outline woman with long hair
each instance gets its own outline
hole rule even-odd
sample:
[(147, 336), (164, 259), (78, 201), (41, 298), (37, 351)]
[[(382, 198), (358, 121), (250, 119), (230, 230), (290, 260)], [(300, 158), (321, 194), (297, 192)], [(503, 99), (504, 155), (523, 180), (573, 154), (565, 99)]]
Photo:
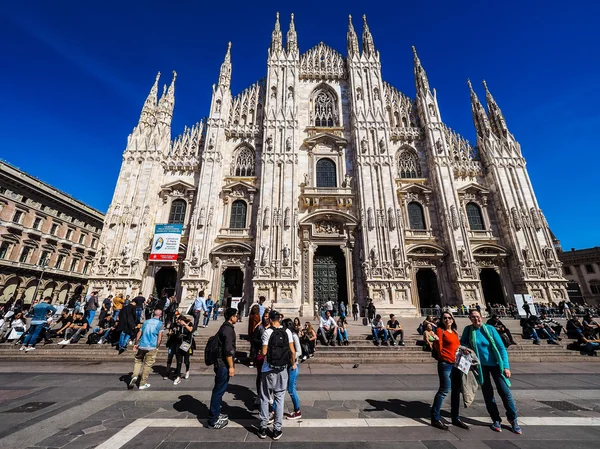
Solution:
[(495, 399), (491, 378), (493, 379), (503, 403), (512, 431), (517, 434), (523, 434), (517, 419), (517, 410), (510, 389), (511, 384), (509, 380), (511, 376), (508, 354), (500, 336), (494, 327), (483, 323), (481, 313), (475, 309), (470, 311), (469, 316), (471, 324), (464, 329), (461, 339), (461, 344), (473, 350), (480, 362), (477, 368), (476, 378), (481, 387), (487, 410), (493, 422), (490, 428), (498, 433), (502, 430), (500, 414)]
[(312, 358), (316, 350), (316, 346), (317, 334), (310, 322), (306, 321), (304, 328), (304, 338), (308, 346), (309, 352), (305, 356)]
[(175, 349), (175, 354), (177, 363), (176, 368), (176, 378), (173, 383), (175, 385), (181, 384), (182, 372), (182, 364), (185, 363), (186, 370), (185, 375), (185, 379), (188, 379), (190, 374), (190, 356), (193, 350), (193, 321), (186, 317), (187, 316), (180, 315), (177, 319), (178, 330), (176, 332), (176, 337), (177, 345)]
[(255, 344), (253, 337), (254, 332), (260, 323), (261, 321), (260, 312), (260, 308), (258, 304), (255, 304), (251, 307), (248, 319), (248, 339), (250, 343), (249, 364), (250, 368), (254, 366), (254, 359), (257, 353), (261, 348)]
[(284, 329), (289, 329), (292, 334), (296, 355), (296, 369), (292, 369), (292, 366), (288, 365), (288, 393), (289, 393), (293, 404), (294, 410), (293, 412), (286, 415), (287, 419), (293, 420), (301, 418), (300, 401), (297, 392), (296, 386), (300, 368), (300, 361), (302, 357), (302, 351), (299, 336), (292, 320), (288, 318), (283, 320), (281, 323)]
[(300, 321), (299, 317), (295, 317), (293, 321), (293, 324), (295, 328), (298, 335), (301, 335), (302, 329), (301, 321)]
[(436, 331), (437, 340), (433, 340), (433, 349), (438, 355), (438, 360), (437, 369), (440, 383), (438, 391), (431, 407), (431, 425), (442, 430), (449, 430), (448, 426), (441, 421), (441, 407), (447, 394), (451, 391), (451, 416), (453, 425), (468, 430), (469, 426), (464, 423), (459, 417), (460, 396), (462, 388), (462, 372), (454, 366), (456, 359), (456, 352), (460, 345), (457, 328), (453, 315), (449, 312), (443, 312), (441, 318), (440, 323)]
[[(261, 322), (256, 328), (251, 338), (252, 338), (253, 344), (258, 347), (262, 348), (262, 337), (266, 329), (270, 327), (271, 323), (269, 318), (270, 308), (265, 308), (264, 311)], [(262, 354), (262, 351), (258, 350), (256, 354), (255, 360), (255, 364), (257, 371), (256, 380), (257, 396), (255, 400), (255, 405), (259, 405), (259, 396), (261, 380), (261, 376), (262, 366), (264, 362), (265, 358)]]

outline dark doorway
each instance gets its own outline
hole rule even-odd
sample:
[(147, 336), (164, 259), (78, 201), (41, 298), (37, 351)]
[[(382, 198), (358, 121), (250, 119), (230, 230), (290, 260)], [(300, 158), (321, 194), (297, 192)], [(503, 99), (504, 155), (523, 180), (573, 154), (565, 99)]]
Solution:
[(225, 299), (224, 303), (226, 307), (231, 307), (231, 304), (228, 298), (231, 297), (241, 297), (243, 294), (243, 284), (244, 278), (242, 270), (239, 268), (227, 268), (222, 276), (221, 287), (221, 293), (220, 297)]
[(341, 299), (348, 306), (348, 297), (347, 292), (345, 258), (341, 248), (336, 246), (319, 246), (315, 253), (313, 261), (313, 299), (320, 309), (325, 302), (332, 300), (336, 306)]
[(420, 308), (433, 308), (437, 305), (441, 306), (441, 301), (438, 288), (437, 276), (431, 268), (418, 269), (416, 276), (418, 294), (419, 298)]
[(175, 294), (177, 278), (177, 271), (173, 268), (165, 268), (160, 269), (155, 276), (155, 290), (161, 299), (165, 294), (170, 297)]
[(484, 298), (487, 306), (492, 307), (495, 305), (506, 305), (506, 301), (503, 292), (501, 280), (499, 275), (493, 268), (486, 268), (481, 270), (480, 275), (480, 281), (481, 281)]

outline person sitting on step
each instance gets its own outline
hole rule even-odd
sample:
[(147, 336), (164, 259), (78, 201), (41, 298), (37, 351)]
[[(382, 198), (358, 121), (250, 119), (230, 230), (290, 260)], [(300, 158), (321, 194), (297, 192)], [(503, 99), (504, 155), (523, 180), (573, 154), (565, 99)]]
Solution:
[(325, 310), (325, 317), (320, 318), (319, 330), (318, 335), (321, 342), (324, 346), (328, 345), (333, 346), (335, 345), (334, 340), (337, 334), (337, 326), (335, 321), (330, 310)]
[(345, 317), (344, 316), (340, 316), (337, 321), (337, 342), (338, 346), (343, 344), (343, 345), (347, 346), (349, 344), (348, 341), (347, 322)]
[(373, 339), (375, 345), (378, 346), (381, 339), (382, 345), (387, 345), (389, 336), (388, 337), (388, 332), (383, 322), (380, 314), (377, 314), (373, 320), (371, 325), (372, 329)]
[(439, 340), (438, 336), (437, 336), (432, 327), (431, 323), (427, 323), (424, 330), (423, 335), (423, 350), (426, 351), (431, 352), (433, 348), (433, 343), (437, 340)]
[(388, 320), (386, 327), (389, 337), (391, 345), (394, 346), (396, 345), (396, 339), (399, 335), (399, 341), (397, 345), (404, 346), (403, 335), (404, 337), (403, 329), (402, 327), (396, 318), (394, 314), (390, 314), (390, 320)]

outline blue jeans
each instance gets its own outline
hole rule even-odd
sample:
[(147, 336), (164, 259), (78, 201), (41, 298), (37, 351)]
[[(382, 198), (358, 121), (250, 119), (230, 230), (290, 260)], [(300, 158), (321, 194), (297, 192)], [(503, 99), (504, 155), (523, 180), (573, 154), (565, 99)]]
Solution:
[(338, 328), (338, 337), (341, 342), (346, 341), (348, 341), (348, 334), (346, 329), (344, 329)]
[(126, 349), (128, 343), (131, 338), (131, 337), (126, 331), (122, 331), (120, 335), (119, 344), (119, 349)]
[(94, 319), (96, 312), (95, 310), (89, 310), (85, 313), (87, 314), (86, 319), (88, 323), (89, 327), (91, 327), (93, 319)]
[(212, 391), (208, 423), (211, 425), (215, 424), (221, 414), (222, 400), (223, 396), (227, 389), (229, 380), (229, 370), (226, 366), (218, 367), (215, 366), (214, 370), (215, 372), (215, 384)]
[(143, 313), (143, 308), (137, 308), (135, 309), (136, 313), (136, 320), (138, 323), (142, 321), (141, 320)]
[(596, 351), (600, 350), (600, 343), (596, 342), (589, 342), (583, 346), (582, 349), (582, 350), (586, 352), (591, 353), (594, 351)]
[(120, 312), (120, 309), (115, 309), (114, 311), (113, 318), (115, 321), (116, 322)]
[(31, 325), (30, 329), (26, 336), (25, 336), (23, 345), (28, 346), (35, 347), (40, 333), (44, 325), (45, 324), (37, 324), (35, 325)]
[(218, 319), (219, 311), (217, 306), (214, 310), (213, 317), (213, 321), (216, 321)]
[(290, 366), (288, 369), (288, 392), (292, 400), (294, 411), (300, 411), (300, 401), (297, 393), (296, 386), (300, 368), (300, 364), (298, 363), (296, 364), (296, 368), (294, 371)]
[(373, 328), (372, 330), (373, 334), (373, 338), (375, 342), (379, 341), (379, 339), (383, 338), (383, 341), (386, 342), (388, 341), (388, 334), (387, 329), (377, 329)]
[(486, 366), (482, 365), (482, 369), (484, 382), (481, 387), (487, 410), (493, 421), (501, 422), (501, 418), (499, 412), (494, 396), (494, 392), (490, 378), (491, 377), (493, 379), (506, 411), (506, 415), (509, 422), (511, 422), (517, 419), (517, 410), (510, 390), (504, 379), (501, 375), (499, 366)]
[(451, 364), (444, 361), (438, 361), (438, 366), (437, 368), (440, 385), (438, 391), (435, 396), (431, 409), (431, 419), (437, 421), (441, 419), (441, 407), (448, 393), (451, 392), (451, 417), (453, 421), (459, 419), (460, 396), (462, 389), (462, 372), (456, 368)]
[(209, 311), (203, 318), (203, 325), (206, 326), (207, 326), (210, 320), (211, 312)]

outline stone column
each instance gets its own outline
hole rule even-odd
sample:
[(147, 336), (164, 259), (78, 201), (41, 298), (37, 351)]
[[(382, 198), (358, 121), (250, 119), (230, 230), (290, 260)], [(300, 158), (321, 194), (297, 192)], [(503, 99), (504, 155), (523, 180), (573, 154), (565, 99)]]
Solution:
[(346, 277), (347, 289), (347, 299), (348, 301), (347, 306), (351, 307), (354, 299), (353, 282), (354, 284), (353, 273), (352, 252), (352, 248), (347, 244), (342, 244), (340, 246), (344, 254), (345, 260)]

